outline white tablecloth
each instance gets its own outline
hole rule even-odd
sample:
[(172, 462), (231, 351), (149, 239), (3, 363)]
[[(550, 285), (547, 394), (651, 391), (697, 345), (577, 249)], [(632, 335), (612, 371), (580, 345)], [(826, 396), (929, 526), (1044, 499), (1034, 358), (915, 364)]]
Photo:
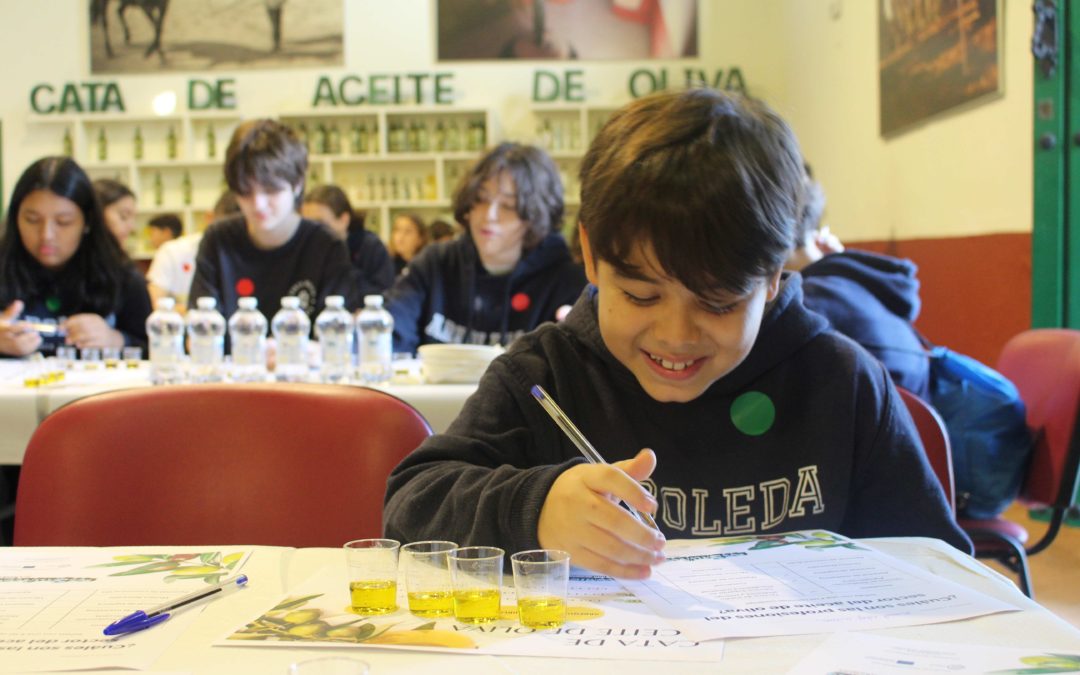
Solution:
[[(37, 425), (50, 413), (66, 403), (94, 394), (112, 390), (137, 387), (150, 387), (146, 362), (138, 368), (99, 369), (91, 371), (76, 370), (67, 372), (64, 381), (33, 388), (24, 386), (24, 376), (32, 368), (28, 362), (17, 360), (0, 360), (0, 464), (21, 464), (25, 449)], [(435, 432), (444, 431), (460, 410), (464, 402), (476, 389), (476, 384), (390, 384), (376, 387), (408, 402), (424, 416)]]
[[(247, 590), (207, 604), (191, 627), (153, 664), (153, 672), (228, 673), (285, 673), (290, 662), (330, 654), (351, 656), (371, 663), (373, 675), (388, 673), (436, 673), (440, 675), (490, 673), (523, 673), (539, 675), (610, 672), (622, 675), (676, 675), (682, 673), (783, 673), (825, 639), (827, 634), (729, 640), (721, 663), (690, 663), (643, 661), (610, 661), (432, 654), (347, 647), (328, 649), (277, 647), (214, 647), (210, 645), (257, 616), (308, 577), (328, 564), (343, 565), (341, 549), (257, 549), (244, 571), (253, 579)], [(1011, 582), (976, 561), (935, 540), (917, 538), (864, 540), (881, 550), (941, 576), (1021, 607), (1022, 611), (997, 614), (948, 623), (883, 630), (876, 633), (906, 639), (1023, 647), (1047, 646), (1080, 649), (1080, 631), (1022, 595)], [(0, 549), (1, 562), (6, 549)]]

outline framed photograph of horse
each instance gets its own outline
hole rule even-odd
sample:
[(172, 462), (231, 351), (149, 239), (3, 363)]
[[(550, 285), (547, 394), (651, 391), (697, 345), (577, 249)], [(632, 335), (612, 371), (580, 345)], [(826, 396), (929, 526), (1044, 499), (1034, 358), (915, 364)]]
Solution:
[(1001, 0), (878, 0), (880, 109), (880, 132), (886, 137), (908, 130), (947, 111), (958, 112), (999, 94), (1002, 90), (1000, 59), (1002, 49)]
[(344, 64), (343, 28), (344, 0), (168, 0), (88, 0), (91, 73), (142, 73), (166, 70), (195, 71), (272, 68), (339, 66)]

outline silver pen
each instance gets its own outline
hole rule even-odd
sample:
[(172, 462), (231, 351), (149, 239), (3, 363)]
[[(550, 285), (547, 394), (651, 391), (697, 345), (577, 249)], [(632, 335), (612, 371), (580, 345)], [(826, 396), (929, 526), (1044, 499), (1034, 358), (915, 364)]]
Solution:
[[(544, 389), (538, 385), (534, 385), (530, 391), (533, 396), (580, 452), (591, 464), (609, 464), (604, 459)], [(658, 527), (651, 515), (626, 505), (630, 512), (640, 521), (658, 531)]]

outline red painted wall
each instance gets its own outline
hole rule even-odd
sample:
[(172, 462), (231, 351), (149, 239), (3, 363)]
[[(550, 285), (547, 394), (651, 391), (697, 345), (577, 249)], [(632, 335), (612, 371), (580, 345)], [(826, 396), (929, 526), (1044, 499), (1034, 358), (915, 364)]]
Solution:
[(1004, 343), (1012, 336), (1030, 327), (1031, 305), (1031, 235), (1025, 234), (1001, 234), (966, 237), (888, 241), (845, 242), (846, 246), (912, 259), (918, 266), (921, 285), (922, 311), (915, 325), (930, 340), (993, 365)]

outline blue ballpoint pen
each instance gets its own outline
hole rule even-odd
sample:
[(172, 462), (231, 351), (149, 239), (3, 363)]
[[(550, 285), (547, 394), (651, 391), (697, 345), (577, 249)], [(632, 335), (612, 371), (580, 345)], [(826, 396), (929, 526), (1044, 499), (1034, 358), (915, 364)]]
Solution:
[(243, 587), (248, 581), (247, 575), (241, 574), (227, 579), (213, 586), (196, 591), (149, 610), (139, 610), (109, 625), (103, 632), (105, 636), (115, 636), (147, 629), (164, 621), (170, 617), (172, 611), (223, 592), (231, 587)]
[[(544, 389), (538, 385), (534, 385), (530, 392), (558, 426), (571, 441), (579, 451), (590, 463), (599, 464), (608, 464), (604, 459)], [(631, 514), (641, 522), (659, 531), (657, 524), (650, 514), (628, 506)]]

